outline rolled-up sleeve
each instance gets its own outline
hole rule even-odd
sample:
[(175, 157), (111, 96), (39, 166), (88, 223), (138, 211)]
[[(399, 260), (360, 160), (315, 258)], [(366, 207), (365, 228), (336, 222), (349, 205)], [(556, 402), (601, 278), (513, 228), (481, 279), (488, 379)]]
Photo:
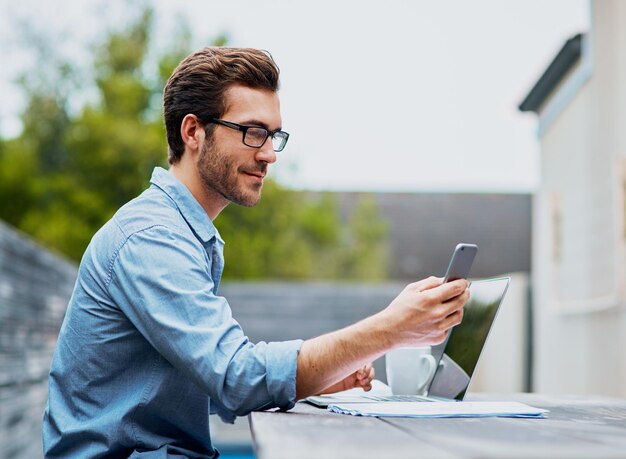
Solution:
[(276, 407), (288, 409), (294, 405), (296, 394), (296, 371), (297, 357), (302, 340), (253, 344), (246, 337), (237, 321), (233, 319), (230, 307), (226, 299), (216, 294), (215, 287), (219, 281), (212, 278), (211, 250), (207, 250), (199, 240), (188, 237), (176, 230), (163, 226), (154, 226), (130, 235), (120, 248), (110, 269), (109, 292), (115, 303), (149, 344), (174, 367), (202, 387), (219, 409), (239, 415), (245, 415), (251, 411)]

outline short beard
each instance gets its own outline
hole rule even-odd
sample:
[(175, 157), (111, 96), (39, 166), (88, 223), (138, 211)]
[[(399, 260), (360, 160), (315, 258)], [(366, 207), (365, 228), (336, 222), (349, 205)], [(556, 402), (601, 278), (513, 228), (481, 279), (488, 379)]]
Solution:
[(256, 205), (260, 199), (261, 194), (260, 185), (257, 192), (238, 187), (238, 171), (233, 164), (233, 160), (218, 150), (214, 145), (210, 145), (209, 139), (206, 139), (203, 145), (198, 162), (198, 170), (204, 189), (210, 192), (216, 192), (229, 201), (242, 206), (248, 207), (252, 207)]

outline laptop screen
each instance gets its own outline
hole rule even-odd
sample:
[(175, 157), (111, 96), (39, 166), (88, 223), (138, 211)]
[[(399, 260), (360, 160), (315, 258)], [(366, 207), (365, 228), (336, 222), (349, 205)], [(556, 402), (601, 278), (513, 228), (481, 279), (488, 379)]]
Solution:
[(446, 342), (432, 348), (433, 355), (439, 364), (428, 391), (428, 395), (453, 399), (462, 400), (468, 387), (500, 305), (503, 299), (511, 278), (505, 277), (492, 279), (473, 281), (470, 286), (470, 300), (465, 304), (463, 322), (452, 329)]

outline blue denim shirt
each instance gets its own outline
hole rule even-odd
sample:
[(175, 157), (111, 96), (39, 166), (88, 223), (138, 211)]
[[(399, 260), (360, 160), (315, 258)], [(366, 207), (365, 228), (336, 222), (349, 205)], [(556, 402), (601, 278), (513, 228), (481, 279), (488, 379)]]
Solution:
[(60, 333), (49, 376), (49, 396), (43, 419), (43, 438), (46, 457), (73, 458), (129, 457), (138, 458), (174, 457), (211, 458), (218, 455), (210, 443), (209, 414), (215, 413), (232, 422), (235, 416), (272, 407), (291, 408), (295, 402), (296, 360), (302, 341), (251, 344), (234, 318), (228, 303), (217, 291), (223, 269), (223, 241), (211, 220), (186, 187), (165, 169), (155, 168), (149, 189), (124, 206), (94, 236), (81, 261), (78, 277)]

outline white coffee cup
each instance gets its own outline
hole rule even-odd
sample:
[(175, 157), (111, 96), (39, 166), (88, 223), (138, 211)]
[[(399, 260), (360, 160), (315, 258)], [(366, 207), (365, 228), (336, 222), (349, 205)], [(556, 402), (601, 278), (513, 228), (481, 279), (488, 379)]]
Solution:
[(432, 356), (430, 347), (414, 347), (410, 348), (399, 348), (388, 352), (385, 357), (386, 372), (388, 385), (390, 386), (393, 394), (408, 395), (425, 395), (429, 385), (435, 373), (436, 367), (435, 358)]

